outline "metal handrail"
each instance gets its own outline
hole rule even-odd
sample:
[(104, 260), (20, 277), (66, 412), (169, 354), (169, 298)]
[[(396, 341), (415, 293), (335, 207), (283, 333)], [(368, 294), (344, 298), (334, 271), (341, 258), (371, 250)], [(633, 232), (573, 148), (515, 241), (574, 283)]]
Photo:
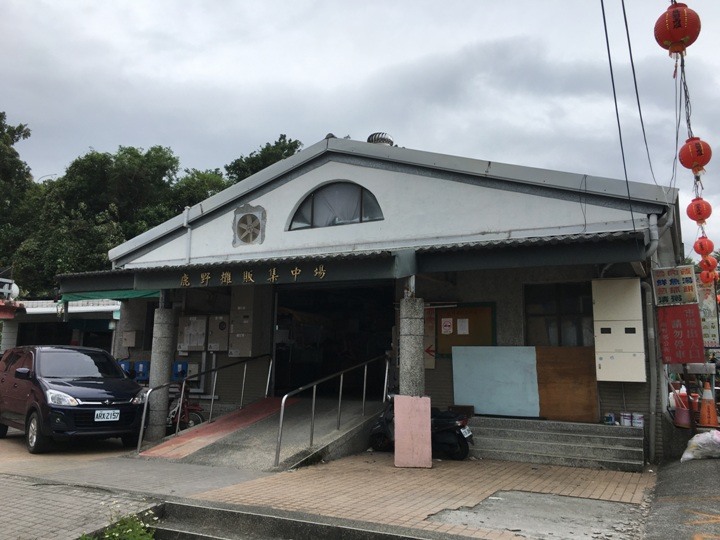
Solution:
[[(211, 395), (211, 402), (208, 423), (212, 421), (213, 410), (215, 398), (215, 393), (217, 381), (217, 375), (220, 370), (229, 368), (240, 364), (244, 364), (242, 385), (241, 390), (240, 408), (243, 407), (245, 387), (247, 368), (247, 364), (252, 361), (267, 357), (269, 359), (268, 374), (266, 383), (265, 398), (269, 395), (270, 384), (273, 365), (273, 359), (271, 355), (267, 354), (263, 354), (254, 357), (242, 359), (226, 365), (209, 369), (183, 378), (180, 395), (180, 405), (184, 398), (186, 385), (187, 381), (200, 377), (206, 374), (213, 373), (213, 379)], [(146, 392), (140, 431), (138, 438), (137, 453), (140, 453), (143, 438), (144, 434), (148, 408), (152, 392), (167, 387), (178, 384), (178, 381), (171, 381), (151, 388)], [(175, 434), (177, 435), (179, 431), (179, 422), (178, 420)]]
[(281, 404), (279, 423), (274, 466), (277, 467), (279, 463), (284, 417), (285, 407), (287, 399), (292, 396), (312, 388), (312, 401), (310, 427), (310, 441), (309, 446), (312, 447), (314, 434), (315, 410), (317, 386), (340, 376), (337, 419), (337, 425), (336, 429), (340, 429), (342, 398), (344, 375), (346, 373), (362, 367), (364, 368), (362, 408), (362, 415), (365, 415), (366, 388), (367, 386), (367, 369), (369, 364), (385, 359), (385, 371), (383, 395), (383, 402), (385, 402), (387, 394), (387, 388), (390, 362), (386, 355), (383, 355), (317, 380), (300, 387), (284, 395), (282, 399)]

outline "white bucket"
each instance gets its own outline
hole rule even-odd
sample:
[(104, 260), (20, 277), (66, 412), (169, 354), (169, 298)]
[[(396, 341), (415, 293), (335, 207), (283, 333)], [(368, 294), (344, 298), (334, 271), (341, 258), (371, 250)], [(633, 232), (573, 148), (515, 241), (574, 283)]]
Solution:
[(622, 426), (631, 426), (632, 424), (632, 413), (628, 412), (621, 412), (620, 415), (620, 422)]
[(644, 428), (644, 415), (640, 413), (632, 413), (632, 418), (631, 423), (632, 427), (635, 427)]

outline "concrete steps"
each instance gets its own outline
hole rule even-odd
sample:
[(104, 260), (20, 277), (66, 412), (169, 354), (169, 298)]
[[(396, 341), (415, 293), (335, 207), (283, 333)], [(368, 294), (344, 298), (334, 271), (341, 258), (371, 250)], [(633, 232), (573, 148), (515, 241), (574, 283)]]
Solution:
[(468, 423), (473, 431), (475, 445), (471, 447), (471, 456), (478, 458), (614, 470), (630, 472), (641, 472), (645, 466), (643, 428), (633, 427), (523, 419), (473, 416)]
[(367, 523), (361, 524), (343, 520), (320, 522), (317, 516), (307, 516), (285, 512), (271, 515), (266, 513), (234, 510), (186, 504), (179, 502), (168, 502), (156, 510), (159, 520), (155, 526), (155, 540), (238, 540), (242, 539), (267, 540), (282, 538), (291, 538), (295, 540), (320, 540), (341, 538), (345, 540), (398, 540), (404, 538), (420, 538), (404, 531), (393, 532), (370, 528), (372, 524)]

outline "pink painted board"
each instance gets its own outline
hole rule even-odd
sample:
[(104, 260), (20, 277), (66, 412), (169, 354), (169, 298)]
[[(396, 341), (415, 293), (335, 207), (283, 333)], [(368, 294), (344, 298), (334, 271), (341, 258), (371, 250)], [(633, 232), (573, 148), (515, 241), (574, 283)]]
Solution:
[(421, 397), (398, 395), (394, 397), (395, 448), (394, 463), (396, 467), (432, 468), (432, 458), (430, 420), (431, 401), (429, 397)]

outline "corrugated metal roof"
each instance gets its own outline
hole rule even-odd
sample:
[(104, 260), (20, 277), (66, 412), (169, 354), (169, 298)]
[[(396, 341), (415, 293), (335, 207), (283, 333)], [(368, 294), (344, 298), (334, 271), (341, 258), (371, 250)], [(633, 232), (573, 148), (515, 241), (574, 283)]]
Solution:
[(596, 233), (575, 234), (541, 237), (498, 239), (488, 241), (464, 242), (420, 247), (415, 250), (420, 253), (425, 252), (472, 250), (481, 248), (504, 247), (519, 247), (541, 245), (566, 244), (620, 240), (625, 240), (635, 238), (643, 238), (645, 233), (645, 229), (634, 231), (623, 231)]
[(370, 258), (381, 258), (393, 256), (391, 252), (386, 250), (373, 250), (375, 251), (323, 253), (304, 254), (295, 256), (247, 259), (243, 260), (226, 260), (209, 263), (203, 263), (146, 267), (136, 267), (128, 269), (122, 269), (66, 274), (59, 275), (58, 278), (85, 277), (115, 275), (124, 275), (138, 273), (158, 272), (181, 269), (208, 268), (229, 268), (241, 266), (249, 266), (259, 264), (279, 264), (321, 259), (340, 260)]
[[(384, 258), (393, 256), (393, 251), (388, 250), (362, 251), (304, 254), (293, 256), (279, 257), (257, 258), (243, 260), (226, 260), (208, 263), (200, 263), (185, 265), (170, 265), (88, 272), (84, 273), (64, 274), (57, 277), (62, 278), (125, 275), (139, 273), (162, 272), (164, 271), (239, 267), (260, 264), (280, 264), (322, 259), (327, 260), (344, 260), (370, 258)], [(493, 239), (485, 241), (459, 242), (429, 245), (405, 248), (421, 253), (428, 253), (448, 251), (467, 251), (503, 247), (526, 247), (559, 244), (569, 244), (608, 241), (620, 241), (636, 238), (642, 240), (645, 234), (645, 229), (638, 230), (560, 235), (554, 236)]]

